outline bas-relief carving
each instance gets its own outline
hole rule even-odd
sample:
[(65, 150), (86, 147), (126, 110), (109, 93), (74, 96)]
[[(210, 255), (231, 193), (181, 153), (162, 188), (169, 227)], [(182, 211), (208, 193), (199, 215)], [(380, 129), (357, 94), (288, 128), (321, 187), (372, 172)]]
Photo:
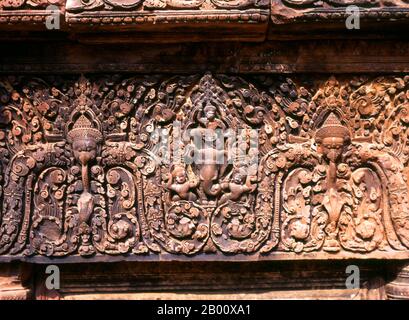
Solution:
[(359, 13), (361, 18), (383, 20), (392, 20), (408, 19), (409, 2), (405, 0), (393, 0), (389, 1), (375, 0), (290, 0), (271, 0), (271, 17), (273, 22), (277, 24), (297, 22), (329, 21), (327, 19), (338, 20), (344, 22), (347, 17), (351, 16), (352, 12), (347, 12), (346, 9), (349, 6), (354, 6), (359, 8)]
[[(238, 254), (259, 255), (268, 259), (276, 254), (302, 256), (314, 251), (316, 257), (370, 257), (392, 257), (409, 252), (409, 212), (406, 169), (409, 159), (407, 144), (409, 123), (407, 93), (408, 77), (346, 77), (323, 79), (264, 77), (243, 78), (234, 76), (205, 74), (190, 76), (155, 76), (139, 77), (109, 76), (50, 78), (3, 77), (1, 83), (1, 126), (0, 135), (1, 177), (0, 256), (15, 258), (120, 255), (130, 256), (147, 255), (206, 255), (207, 259)], [(239, 142), (246, 151), (258, 156), (258, 162), (245, 161), (239, 153), (227, 153), (231, 140), (227, 134), (221, 149), (205, 143), (198, 149), (187, 132), (192, 131), (205, 142), (208, 138), (204, 133), (217, 129), (241, 132)], [(211, 160), (203, 163), (187, 162), (183, 156), (193, 151)], [(156, 133), (158, 129), (167, 131), (166, 145)], [(180, 152), (172, 153), (166, 146), (176, 145)], [(257, 148), (249, 142), (256, 131)]]

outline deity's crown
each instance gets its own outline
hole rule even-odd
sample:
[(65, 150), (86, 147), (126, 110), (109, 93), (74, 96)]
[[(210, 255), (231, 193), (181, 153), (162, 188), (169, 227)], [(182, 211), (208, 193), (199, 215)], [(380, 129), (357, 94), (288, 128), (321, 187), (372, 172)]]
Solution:
[(75, 122), (72, 128), (68, 133), (68, 138), (73, 141), (78, 140), (76, 139), (92, 138), (96, 141), (99, 142), (98, 141), (102, 140), (102, 135), (100, 131), (93, 126), (91, 122), (86, 116), (82, 114)]
[(335, 115), (332, 111), (328, 117), (327, 117), (322, 125), (316, 132), (316, 138), (321, 139), (322, 139), (326, 137), (337, 137), (347, 139), (351, 138), (350, 137), (350, 133), (347, 127), (344, 126), (336, 115)]

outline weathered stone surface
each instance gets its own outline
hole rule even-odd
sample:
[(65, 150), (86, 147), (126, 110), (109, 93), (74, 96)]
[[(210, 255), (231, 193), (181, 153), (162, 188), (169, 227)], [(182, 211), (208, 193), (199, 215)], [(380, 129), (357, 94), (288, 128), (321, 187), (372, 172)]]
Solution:
[(166, 41), (170, 38), (180, 42), (209, 40), (214, 41), (236, 40), (245, 41), (263, 41), (268, 35), (274, 37), (284, 37), (289, 34), (304, 33), (308, 30), (321, 32), (325, 30), (346, 32), (345, 20), (359, 9), (359, 18), (363, 20), (359, 27), (365, 30), (378, 30), (381, 22), (383, 31), (406, 29), (406, 24), (409, 19), (409, 4), (405, 1), (397, 1), (365, 0), (359, 1), (273, 0), (187, 0), (94, 0), (90, 1), (72, 0), (45, 0), (39, 1), (12, 0), (0, 2), (0, 30), (30, 30), (47, 31), (46, 22), (56, 16), (60, 21), (59, 30), (64, 32), (87, 33), (97, 33), (101, 31), (111, 31), (115, 33), (128, 33), (140, 35), (153, 34), (162, 41)]

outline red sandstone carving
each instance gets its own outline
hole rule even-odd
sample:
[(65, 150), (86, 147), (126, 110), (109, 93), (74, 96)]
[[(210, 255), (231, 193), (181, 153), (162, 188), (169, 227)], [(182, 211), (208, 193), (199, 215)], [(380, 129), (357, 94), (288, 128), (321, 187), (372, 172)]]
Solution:
[[(76, 82), (68, 79), (54, 84), (36, 80), (17, 79), (3, 87), (1, 141), (2, 202), (0, 234), (0, 257), (48, 256), (157, 255), (164, 253), (191, 255), (205, 252), (239, 254), (260, 254), (272, 260), (277, 253), (284, 257), (292, 252), (302, 256), (315, 251), (318, 257), (329, 252), (334, 258), (353, 253), (360, 257), (409, 257), (409, 211), (406, 169), (409, 159), (407, 148), (407, 78), (385, 77), (338, 82), (335, 78), (312, 87), (303, 87), (288, 79), (284, 81), (277, 78), (244, 79), (233, 76), (188, 76), (111, 79), (107, 77), (81, 78)], [(239, 153), (228, 153), (231, 135), (226, 136), (221, 150), (204, 142), (209, 141), (208, 129), (228, 129), (241, 133), (240, 147), (259, 157), (259, 162), (250, 162)], [(192, 152), (209, 157), (207, 162), (185, 161)], [(187, 133), (191, 129), (204, 143), (198, 147)], [(258, 130), (257, 148), (251, 147), (250, 140), (254, 128)], [(168, 135), (164, 145), (155, 132), (166, 128)], [(179, 130), (180, 140), (174, 138), (174, 130)], [(178, 154), (169, 151), (177, 143)], [(178, 121), (179, 129), (174, 126), (174, 121)]]
[(382, 20), (390, 20), (391, 17), (398, 20), (402, 19), (404, 20), (408, 18), (408, 11), (409, 5), (407, 1), (395, 0), (390, 1), (374, 0), (326, 0), (322, 1), (314, 0), (271, 0), (271, 17), (273, 22), (277, 24), (283, 24), (299, 22), (303, 22), (326, 21), (331, 20), (344, 22), (347, 17), (351, 15), (351, 11), (346, 11), (347, 6), (354, 6), (354, 10), (359, 9), (359, 17), (362, 19), (372, 19), (377, 21)]

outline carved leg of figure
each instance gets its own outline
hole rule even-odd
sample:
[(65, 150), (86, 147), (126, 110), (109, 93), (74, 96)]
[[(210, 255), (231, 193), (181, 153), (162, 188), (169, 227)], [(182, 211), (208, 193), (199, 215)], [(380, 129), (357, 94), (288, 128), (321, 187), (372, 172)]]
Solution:
[(7, 264), (0, 264), (0, 300), (23, 300), (30, 299), (31, 295), (31, 289), (29, 286), (29, 282), (31, 270), (29, 265), (25, 264), (17, 263), (9, 263)]
[(407, 263), (402, 266), (395, 269), (395, 276), (391, 280), (386, 286), (386, 292), (388, 299), (399, 300), (409, 300), (409, 263)]

